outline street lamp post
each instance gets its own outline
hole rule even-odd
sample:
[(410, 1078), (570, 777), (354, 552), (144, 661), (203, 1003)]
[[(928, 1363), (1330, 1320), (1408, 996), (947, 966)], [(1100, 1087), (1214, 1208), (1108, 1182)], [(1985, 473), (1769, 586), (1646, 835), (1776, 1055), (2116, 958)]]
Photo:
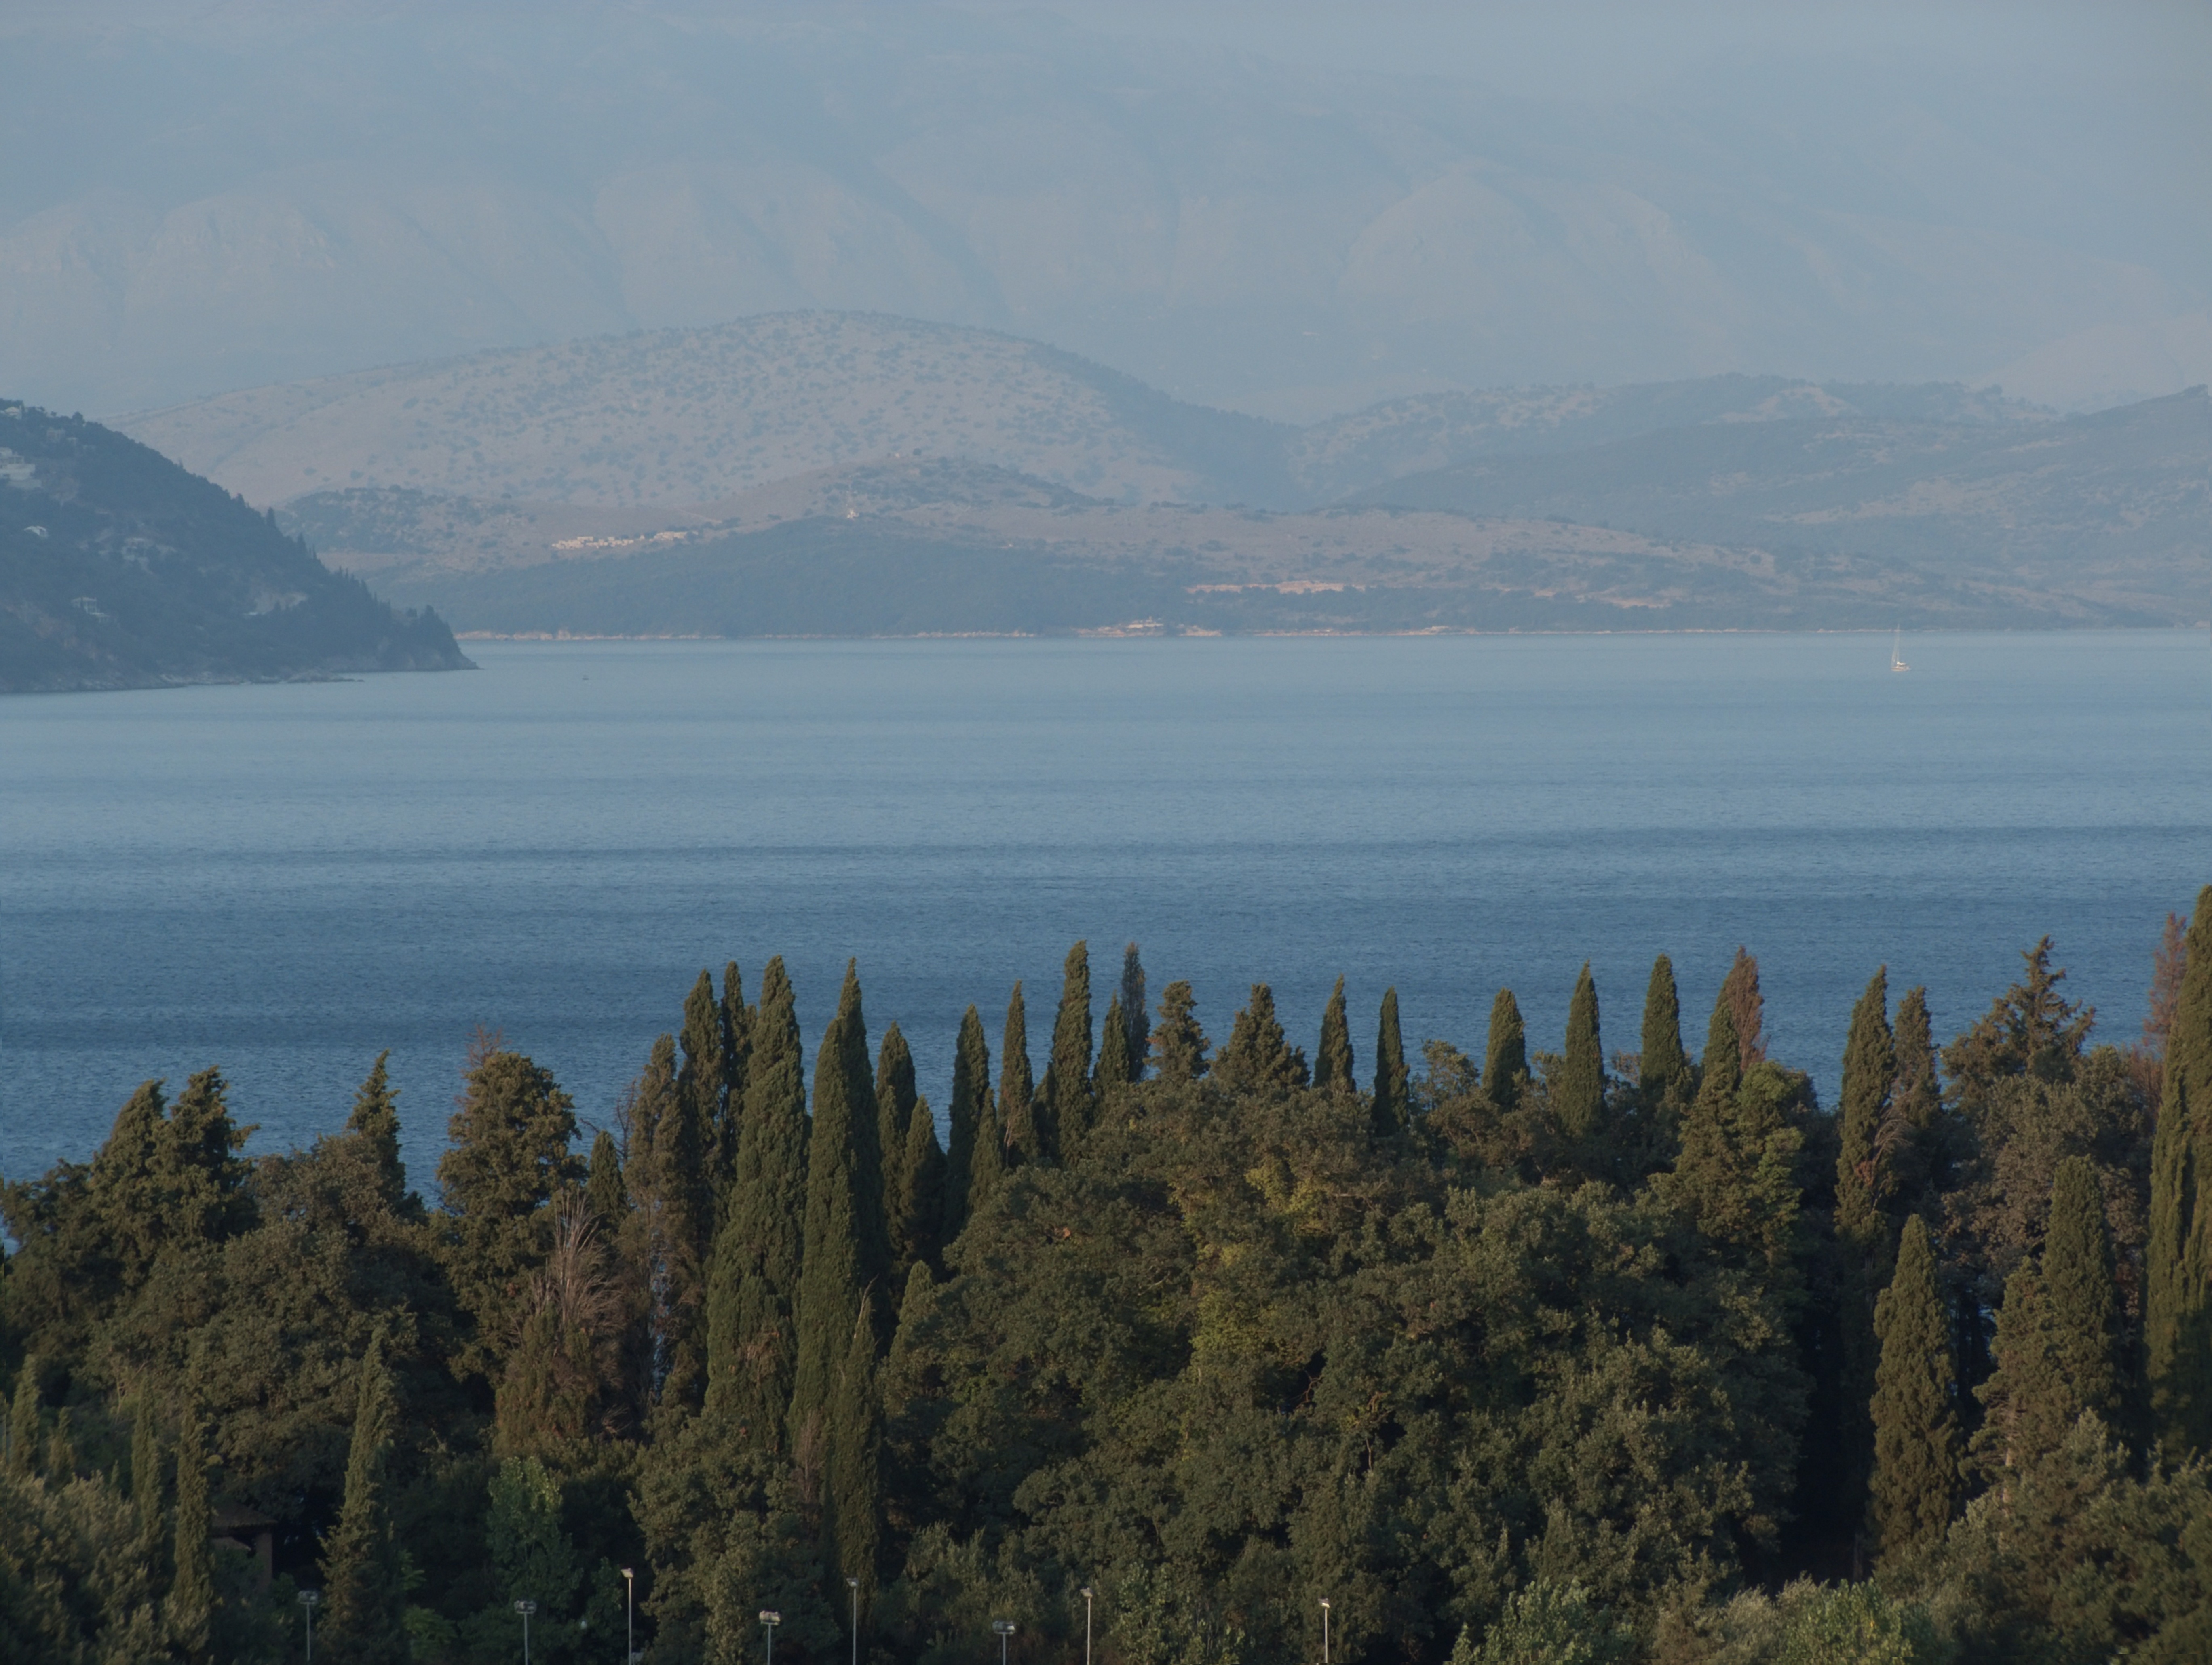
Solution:
[(520, 1599), (513, 1602), (514, 1610), (521, 1616), (523, 1620), (524, 1665), (530, 1665), (530, 1619), (537, 1609), (535, 1600)]
[(1330, 1631), (1331, 1601), (1324, 1597), (1319, 1603), (1322, 1614), (1324, 1630), (1324, 1656), (1323, 1665), (1328, 1665), (1330, 1654)]
[(993, 1622), (993, 1631), (999, 1636), (1001, 1645), (1001, 1665), (1006, 1665), (1008, 1638), (1016, 1632), (1016, 1626), (1012, 1620), (999, 1620)]
[(1085, 1665), (1091, 1665), (1092, 1639), (1092, 1606), (1094, 1591), (1091, 1586), (1085, 1586), (1079, 1590), (1085, 1601)]
[(763, 1625), (766, 1639), (765, 1658), (769, 1665), (773, 1665), (773, 1631), (781, 1621), (781, 1612), (773, 1610), (760, 1610), (757, 1616), (760, 1622)]
[(857, 1665), (858, 1623), (857, 1619), (857, 1597), (859, 1581), (857, 1577), (848, 1577), (847, 1580), (850, 1599), (851, 1618), (851, 1653), (852, 1665)]
[(306, 1627), (306, 1660), (312, 1665), (313, 1648), (313, 1615), (314, 1608), (319, 1599), (319, 1592), (311, 1589), (301, 1590), (296, 1599), (303, 1612)]
[(634, 1568), (624, 1567), (619, 1570), (625, 1581), (626, 1593), (626, 1637), (625, 1665), (635, 1665), (636, 1656), (634, 1643)]

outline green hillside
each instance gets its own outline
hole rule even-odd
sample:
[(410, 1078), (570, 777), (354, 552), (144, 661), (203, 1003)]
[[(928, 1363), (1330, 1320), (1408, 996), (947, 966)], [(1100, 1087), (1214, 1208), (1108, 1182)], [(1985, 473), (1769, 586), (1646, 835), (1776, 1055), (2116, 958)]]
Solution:
[(447, 627), (433, 612), (397, 613), (356, 578), (331, 571), (267, 516), (138, 443), (98, 424), (19, 404), (0, 405), (0, 693), (112, 689), (196, 682), (283, 680), (360, 671), (468, 669)]

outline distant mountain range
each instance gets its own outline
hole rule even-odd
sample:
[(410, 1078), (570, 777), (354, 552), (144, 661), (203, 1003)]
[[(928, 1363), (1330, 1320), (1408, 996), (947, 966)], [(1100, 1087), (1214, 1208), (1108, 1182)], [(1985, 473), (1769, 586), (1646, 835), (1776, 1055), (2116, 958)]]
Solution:
[(1827, 384), (1743, 375), (1616, 388), (1529, 389), (1414, 396), (1298, 428), (1179, 402), (1097, 365), (1013, 337), (873, 315), (806, 314), (499, 353), (228, 396), (134, 419), (133, 431), (278, 510), (281, 524), (398, 599), (436, 608), (465, 631), (629, 634), (822, 634), (978, 630), (2014, 627), (2195, 623), (2205, 618), (2212, 409), (2201, 391), (2074, 419), (1955, 385)]
[(313, 678), (357, 671), (461, 669), (469, 663), (434, 613), (400, 613), (373, 596), (359, 578), (331, 571), (266, 514), (139, 444), (97, 423), (0, 401), (0, 693), (155, 687), (182, 683)]

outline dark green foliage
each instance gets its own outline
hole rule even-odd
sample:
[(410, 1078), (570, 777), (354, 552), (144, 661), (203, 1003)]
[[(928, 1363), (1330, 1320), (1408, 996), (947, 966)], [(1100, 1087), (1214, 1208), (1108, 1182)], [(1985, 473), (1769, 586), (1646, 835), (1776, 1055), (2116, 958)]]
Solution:
[(1605, 1075), (1597, 996), (1589, 963), (1584, 962), (1571, 999), (1562, 1066), (1552, 1084), (1551, 1101), (1554, 1120), (1563, 1137), (1573, 1147), (1595, 1147), (1605, 1135)]
[[(172, 1646), (188, 1665), (205, 1665), (209, 1658), (216, 1597), (210, 1539), (210, 1525), (206, 1454), (198, 1409), (188, 1403), (181, 1409), (177, 1453), (171, 1583), (162, 1610), (163, 1626)], [(50, 1482), (64, 1478), (49, 1474)]]
[(697, 1127), (702, 1167), (710, 1168), (716, 1133), (721, 1120), (726, 1087), (727, 1026), (722, 1002), (716, 996), (710, 972), (702, 969), (684, 1002), (682, 1025), (678, 1038), (681, 1056), (677, 1089), (685, 1100), (687, 1112)]
[(2165, 1041), (2165, 1066), (2152, 1166), (2144, 1339), (2154, 1411), (2159, 1432), (2176, 1451), (2212, 1451), (2212, 1209), (2203, 1200), (2212, 1187), (2212, 886), (2201, 891), (2185, 938), (2183, 970)]
[(437, 1170), (448, 1223), (447, 1264), (456, 1299), (475, 1323), (475, 1332), (463, 1355), (466, 1368), (493, 1376), (506, 1356), (513, 1314), (523, 1298), (526, 1282), (552, 1251), (554, 1196), (583, 1178), (582, 1166), (569, 1151), (576, 1130), (570, 1099), (548, 1072), (521, 1055), (496, 1048), (480, 1052), (466, 1076), (463, 1102), (448, 1123), (449, 1146)]
[(1103, 1115), (1108, 1092), (1133, 1084), (1137, 1073), (1135, 1061), (1129, 1049), (1128, 1029), (1121, 1007), (1118, 990), (1111, 996), (1102, 1027), (1098, 1058), (1094, 1069), (1092, 1083), (1094, 1096)]
[(963, 1013), (956, 1044), (952, 1084), (948, 1111), (948, 1135), (940, 1241), (949, 1244), (963, 1231), (978, 1186), (987, 1192), (1000, 1166), (1002, 1144), (993, 1105), (988, 1046), (979, 1012), (971, 1003)]
[(1494, 999), (1490, 1015), (1481, 1082), (1493, 1105), (1501, 1114), (1510, 1111), (1517, 1105), (1528, 1075), (1524, 1023), (1510, 989), (1500, 989)]
[(803, 1046), (791, 987), (780, 957), (770, 961), (763, 976), (737, 1169), (729, 1213), (748, 1255), (748, 1268), (757, 1272), (786, 1309), (795, 1311), (803, 1250), (808, 1148), (811, 1132), (807, 1117)]
[(1897, 1008), (1893, 1035), (1896, 1075), (1877, 1143), (1880, 1159), (1893, 1185), (1889, 1224), (1893, 1233), (1909, 1214), (1934, 1217), (1942, 1195), (1952, 1188), (1962, 1144), (1954, 1117), (1943, 1103), (1938, 1080), (1938, 1062), (1923, 987), (1908, 990)]
[(1178, 980), (1168, 984), (1160, 1002), (1161, 1026), (1152, 1033), (1152, 1044), (1158, 1060), (1158, 1075), (1164, 1081), (1186, 1082), (1200, 1078), (1207, 1070), (1209, 1043), (1196, 1018), (1194, 994), (1188, 982)]
[(1136, 942), (1127, 943), (1117, 994), (1126, 1032), (1125, 1041), (1128, 1057), (1132, 1062), (1131, 1081), (1142, 1080), (1149, 1046), (1150, 1024), (1146, 973), (1140, 960)]
[(1900, 1238), (1894, 1278), (1879, 1299), (1875, 1324), (1881, 1348), (1872, 1415), (1875, 1432), (1875, 1461), (1871, 1481), (1870, 1522), (1885, 1565), (1905, 1566), (1942, 1541), (1961, 1498), (1960, 1447), (1949, 1320), (1937, 1287), (1935, 1256), (1926, 1224), (1916, 1217), (1908, 1222)]
[(856, 971), (849, 964), (839, 1008), (817, 1054), (808, 1154), (804, 1257), (796, 1311), (796, 1354), (789, 1430), (796, 1450), (824, 1435), (842, 1362), (867, 1291), (881, 1281), (886, 1252), (881, 1232), (881, 1166), (876, 1148), (876, 1110), (866, 1057), (865, 1026)]
[(1346, 1008), (1343, 977), (1339, 976), (1326, 1005), (1314, 1063), (1314, 1086), (1320, 1090), (1340, 1093), (1356, 1093), (1355, 1064)]
[(590, 1216), (601, 1232), (611, 1238), (621, 1229), (629, 1210), (619, 1152), (613, 1135), (603, 1128), (595, 1134), (589, 1157), (585, 1187), (585, 1202)]
[(1507, 1599), (1502, 1612), (1477, 1644), (1473, 1626), (1463, 1632), (1450, 1656), (1450, 1665), (1625, 1665), (1637, 1656), (1635, 1631), (1590, 1601), (1589, 1592), (1579, 1583), (1555, 1584), (1541, 1579)]
[(1087, 943), (1078, 941), (1068, 952), (1063, 966), (1063, 985), (1053, 1032), (1052, 1046), (1036, 1111), (1042, 1141), (1055, 1156), (1079, 1148), (1095, 1114), (1091, 1087), (1093, 1038)]
[(384, 1208), (397, 1213), (406, 1203), (407, 1193), (400, 1152), (397, 1091), (390, 1087), (386, 1069), (389, 1051), (380, 1052), (359, 1091), (346, 1124), (346, 1131), (359, 1137), (363, 1154), (374, 1174), (377, 1198)]
[(848, 1577), (860, 1580), (860, 1604), (864, 1624), (874, 1596), (881, 1531), (880, 1462), (881, 1421), (877, 1388), (874, 1329), (868, 1309), (872, 1303), (864, 1297), (840, 1365), (829, 1417), (829, 1482), (825, 1523), (825, 1551), (838, 1583)]
[(1662, 954), (1656, 958), (1648, 985), (1643, 1015), (1638, 1084), (1647, 1111), (1657, 1113), (1672, 1098), (1687, 1098), (1686, 1087), (1692, 1073), (1681, 1041), (1679, 994), (1669, 958)]
[(380, 1341), (374, 1338), (361, 1365), (342, 1509), (336, 1528), (325, 1542), (322, 1559), (324, 1644), (338, 1665), (403, 1665), (410, 1654), (403, 1620), (405, 1601), (404, 1570), (390, 1515), (388, 1470), (396, 1418), (391, 1379), (384, 1362)]
[(745, 1004), (740, 967), (733, 961), (726, 963), (720, 1006), (724, 1083), (723, 1113), (714, 1129), (711, 1172), (718, 1198), (726, 1198), (728, 1185), (734, 1180), (750, 1076), (756, 1009)]
[(37, 1447), (40, 1420), (37, 1359), (27, 1359), (19, 1369), (10, 1402), (8, 1433), (7, 1466), (11, 1473), (27, 1474), (34, 1471), (37, 1460)]
[(895, 1228), (895, 1252), (890, 1275), (902, 1287), (914, 1264), (935, 1262), (941, 1246), (938, 1233), (945, 1207), (945, 1158), (938, 1141), (933, 1115), (926, 1099), (919, 1099), (908, 1120), (905, 1147), (899, 1166), (899, 1189), (890, 1212)]
[(877, 1116), (877, 1147), (881, 1153), (884, 1239), (888, 1246), (889, 1277), (900, 1286), (917, 1254), (906, 1211), (914, 1183), (904, 1171), (908, 1152), (908, 1130), (918, 1098), (912, 1053), (896, 1022), (887, 1026), (878, 1051), (874, 1075), (874, 1095)]
[(1740, 945), (1723, 983), (1719, 998), (1729, 1006), (1738, 1044), (1740, 1067), (1746, 1070), (1765, 1057), (1765, 1041), (1763, 1025), (1763, 998), (1756, 960)]
[(1213, 1057), (1210, 1078), (1226, 1092), (1251, 1093), (1288, 1092), (1308, 1085), (1308, 1067), (1302, 1050), (1291, 1047), (1275, 1014), (1271, 989), (1265, 984), (1252, 984), (1248, 1005), (1236, 1014), (1230, 1038)]
[(1897, 1072), (1897, 1061), (1888, 1018), (1886, 967), (1877, 970), (1853, 1011), (1842, 1065), (1842, 1089), (1838, 1110), (1840, 1141), (1836, 1184), (1838, 1235), (1871, 1265), (1885, 1253), (1884, 1208), (1892, 1188), (1883, 1170), (1879, 1141)]
[(1048, 1131), (1037, 1117), (1034, 1081), (1027, 1048), (1025, 1006), (1021, 983), (1018, 980), (1012, 989), (1002, 1035), (1000, 1075), (996, 1098), (1005, 1164), (1009, 1166), (1049, 1159), (1050, 1152), (1045, 1142)]
[(162, 1452), (150, 1395), (141, 1394), (134, 1418), (131, 1463), (133, 1506), (140, 1529), (139, 1553), (144, 1557), (150, 1573), (157, 1578), (166, 1576), (166, 1546), (163, 1541), (167, 1523)]
[(1403, 1129), (1410, 1121), (1410, 1075), (1405, 1057), (1395, 986), (1386, 989), (1379, 1011), (1375, 1083), (1370, 1105), (1370, 1123), (1375, 1131), (1386, 1138)]

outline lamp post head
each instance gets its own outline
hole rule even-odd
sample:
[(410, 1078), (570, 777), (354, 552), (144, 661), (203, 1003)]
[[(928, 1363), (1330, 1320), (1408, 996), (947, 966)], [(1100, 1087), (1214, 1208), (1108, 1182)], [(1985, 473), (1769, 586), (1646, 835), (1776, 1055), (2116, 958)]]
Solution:
[(772, 1627), (781, 1624), (781, 1612), (770, 1610), (761, 1610), (758, 1614), (758, 1619), (764, 1626)]
[(992, 1626), (994, 1632), (1002, 1637), (1010, 1636), (1016, 1632), (1016, 1625), (1011, 1620), (994, 1620)]
[(297, 1602), (304, 1607), (312, 1608), (319, 1601), (319, 1592), (311, 1589), (299, 1591), (296, 1597)]
[(1093, 1597), (1093, 1590), (1091, 1587), (1085, 1586), (1080, 1588), (1079, 1593), (1088, 1601)]
[(1327, 1598), (1322, 1598), (1318, 1605), (1324, 1610), (1328, 1610), (1331, 1607), (1331, 1601)]
[(626, 1581), (634, 1580), (634, 1568), (629, 1567), (623, 1567), (618, 1570)]
[(513, 1602), (514, 1610), (526, 1618), (534, 1614), (538, 1605), (533, 1600), (518, 1599)]
[(846, 1581), (850, 1589), (857, 1590), (859, 1582), (856, 1577), (848, 1576)]

